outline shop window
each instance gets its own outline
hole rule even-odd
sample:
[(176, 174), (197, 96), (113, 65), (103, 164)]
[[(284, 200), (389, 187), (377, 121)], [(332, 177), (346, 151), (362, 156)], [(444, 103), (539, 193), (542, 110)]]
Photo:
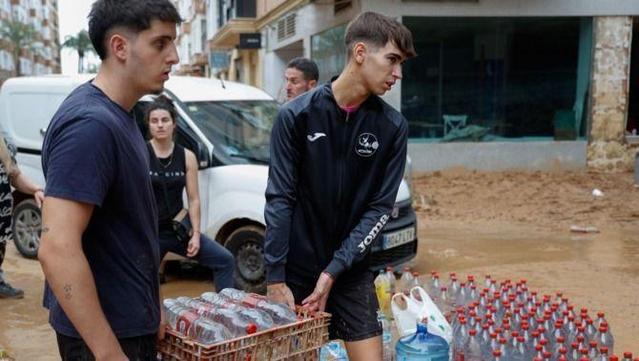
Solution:
[[(455, 141), (477, 141), (517, 139), (576, 139), (584, 136), (587, 122), (592, 42), (592, 18), (429, 18), (405, 17), (402, 22), (412, 31), (418, 57), (407, 62), (403, 70), (401, 110), (409, 122), (410, 138), (417, 139)], [(464, 119), (463, 126), (449, 127), (445, 119)]]
[(319, 74), (319, 82), (322, 83), (328, 81), (334, 76), (339, 75), (346, 63), (346, 52), (344, 42), (344, 37), (346, 26), (345, 24), (327, 30), (311, 37), (311, 58), (315, 61), (318, 66)]

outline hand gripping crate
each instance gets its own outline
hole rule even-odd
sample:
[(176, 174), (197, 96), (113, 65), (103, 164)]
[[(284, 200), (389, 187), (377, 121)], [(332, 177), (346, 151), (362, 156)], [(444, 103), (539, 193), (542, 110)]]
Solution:
[(158, 350), (162, 357), (161, 360), (170, 361), (256, 361), (297, 360), (302, 361), (319, 360), (319, 350), (328, 340), (328, 326), (330, 319), (330, 314), (322, 312), (310, 314), (297, 310), (301, 319), (288, 325), (276, 327), (253, 334), (210, 345), (204, 345), (189, 339), (168, 328), (164, 339), (159, 343)]

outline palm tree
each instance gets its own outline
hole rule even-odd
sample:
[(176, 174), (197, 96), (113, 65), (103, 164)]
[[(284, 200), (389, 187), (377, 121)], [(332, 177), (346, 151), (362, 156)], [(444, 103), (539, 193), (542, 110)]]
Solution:
[(34, 42), (35, 42), (37, 33), (34, 27), (30, 24), (26, 24), (13, 19), (7, 20), (2, 20), (0, 28), (0, 37), (10, 42), (12, 46), (11, 52), (15, 66), (14, 71), (16, 76), (20, 76), (21, 74), (20, 54), (22, 49), (31, 50), (31, 51), (35, 50)]
[(84, 66), (84, 58), (87, 53), (91, 52), (95, 52), (90, 39), (88, 32), (85, 30), (80, 30), (76, 36), (66, 36), (62, 46), (65, 47), (71, 48), (76, 50), (78, 54), (78, 73), (82, 73)]

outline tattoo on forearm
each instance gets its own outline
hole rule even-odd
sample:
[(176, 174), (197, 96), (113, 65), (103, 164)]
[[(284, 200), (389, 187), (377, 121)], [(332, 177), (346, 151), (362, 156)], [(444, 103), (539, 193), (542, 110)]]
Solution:
[(65, 284), (64, 287), (64, 295), (65, 299), (70, 300), (72, 297), (72, 286), (69, 284)]

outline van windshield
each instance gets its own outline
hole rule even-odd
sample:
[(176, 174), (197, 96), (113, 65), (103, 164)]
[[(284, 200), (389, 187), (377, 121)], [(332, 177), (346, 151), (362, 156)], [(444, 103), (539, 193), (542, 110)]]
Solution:
[(262, 163), (267, 163), (269, 158), (269, 145), (272, 126), (279, 107), (275, 101), (259, 100), (250, 101), (218, 101), (196, 102), (186, 102), (185, 107), (189, 116), (212, 143), (221, 148), (231, 157), (239, 157)]

